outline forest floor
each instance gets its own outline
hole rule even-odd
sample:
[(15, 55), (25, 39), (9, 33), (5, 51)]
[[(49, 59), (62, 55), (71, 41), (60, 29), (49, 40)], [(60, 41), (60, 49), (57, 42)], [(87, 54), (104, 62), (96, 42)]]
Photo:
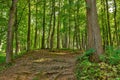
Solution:
[(55, 52), (51, 51), (51, 52), (47, 50), (34, 50), (36, 51), (31, 51), (24, 55), (22, 57), (15, 60), (13, 65), (8, 68), (0, 73), (0, 80), (76, 80), (75, 78), (75, 74), (74, 74), (76, 58), (79, 54), (77, 54), (67, 51), (53, 51)]

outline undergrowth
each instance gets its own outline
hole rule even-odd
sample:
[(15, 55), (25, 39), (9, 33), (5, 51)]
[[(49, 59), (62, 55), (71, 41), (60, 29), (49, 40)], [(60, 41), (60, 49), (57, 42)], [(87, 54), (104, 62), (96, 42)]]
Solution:
[(5, 61), (5, 54), (4, 53), (0, 53), (0, 64), (4, 63)]
[[(3, 69), (4, 70), (14, 64), (10, 63), (12, 64), (5, 64), (6, 56), (6, 54), (4, 53), (0, 53), (0, 73)], [(19, 55), (14, 55), (13, 58), (14, 59), (21, 57), (25, 54), (25, 51), (18, 54)]]
[(93, 51), (94, 53), (94, 49), (91, 49), (85, 52), (82, 56), (78, 56), (77, 58), (77, 62), (75, 74), (76, 74), (77, 80), (120, 80), (120, 49), (116, 49), (112, 47), (107, 47), (105, 53), (102, 55), (100, 57), (101, 62), (97, 63), (94, 63), (90, 62), (88, 57), (92, 54)]

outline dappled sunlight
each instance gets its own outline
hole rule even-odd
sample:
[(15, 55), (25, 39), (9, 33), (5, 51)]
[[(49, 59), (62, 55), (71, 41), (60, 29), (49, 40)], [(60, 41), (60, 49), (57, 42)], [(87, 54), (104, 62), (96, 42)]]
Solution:
[(58, 52), (54, 53), (51, 54), (53, 54), (64, 55), (69, 53), (60, 52), (56, 53)]
[(50, 58), (43, 58), (39, 59), (32, 61), (36, 63), (42, 62), (49, 61), (53, 60)]

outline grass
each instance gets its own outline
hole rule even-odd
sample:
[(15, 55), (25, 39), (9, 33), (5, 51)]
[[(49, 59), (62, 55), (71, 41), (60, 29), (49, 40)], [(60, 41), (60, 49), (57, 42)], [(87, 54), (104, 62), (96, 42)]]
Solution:
[[(5, 63), (6, 55), (5, 53), (0, 52), (0, 64), (1, 64)], [(24, 51), (18, 54), (19, 55), (14, 55), (13, 58), (14, 59), (21, 57), (27, 52)]]
[(15, 55), (14, 54), (13, 59), (16, 59), (22, 57), (26, 52), (27, 51), (23, 51), (21, 52), (17, 55)]
[(0, 52), (0, 71), (4, 70), (6, 67), (7, 66), (2, 64), (5, 63), (5, 57), (6, 59), (5, 54), (5, 53)]
[(0, 53), (0, 64), (5, 63), (5, 58), (6, 58), (4, 53)]
[[(13, 64), (5, 64), (6, 58), (6, 54), (1, 52), (0, 53), (0, 72), (11, 66)], [(19, 55), (15, 55), (14, 54), (13, 59), (16, 59), (23, 56), (26, 52), (25, 51), (18, 54)]]

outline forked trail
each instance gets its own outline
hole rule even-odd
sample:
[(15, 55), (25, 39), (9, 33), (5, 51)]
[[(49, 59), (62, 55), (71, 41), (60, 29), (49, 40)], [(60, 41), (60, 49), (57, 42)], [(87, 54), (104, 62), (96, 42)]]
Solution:
[(76, 56), (78, 56), (78, 54), (73, 54), (69, 52), (62, 51), (62, 52), (57, 51), (55, 52), (51, 52), (47, 50), (35, 50), (37, 51), (32, 51), (27, 53), (27, 54), (22, 57), (17, 59), (14, 64), (14, 65), (9, 68), (1, 73), (0, 76), (0, 80), (76, 80), (75, 77), (74, 70), (75, 66)]

